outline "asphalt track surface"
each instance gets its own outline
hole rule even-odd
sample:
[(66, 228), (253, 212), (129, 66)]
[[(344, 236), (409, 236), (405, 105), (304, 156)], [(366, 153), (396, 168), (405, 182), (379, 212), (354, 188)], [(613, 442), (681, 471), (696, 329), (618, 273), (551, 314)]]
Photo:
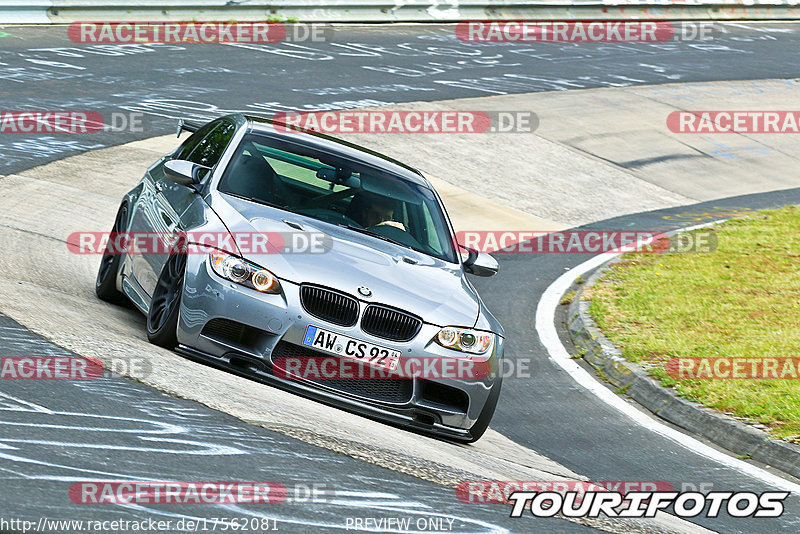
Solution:
[(79, 136), (15, 135), (0, 142), (0, 174), (7, 174), (90, 149), (114, 145), (171, 131), (178, 117), (210, 118), (234, 110), (271, 114), (279, 110), (343, 108), (415, 101), (429, 101), (502, 94), (665, 83), (798, 77), (800, 68), (794, 58), (800, 42), (797, 25), (763, 23), (758, 25), (721, 25), (712, 31), (713, 40), (654, 43), (543, 43), (526, 46), (512, 43), (464, 43), (455, 38), (455, 25), (421, 25), (338, 27), (329, 35), (331, 42), (258, 45), (144, 45), (75, 44), (68, 39), (66, 27), (5, 28), (0, 39), (0, 93), (5, 110), (90, 110), (100, 112), (110, 123), (112, 112), (146, 113), (142, 132), (101, 132)]
[[(0, 52), (0, 89), (4, 109), (91, 109), (105, 114), (122, 111), (147, 113), (142, 132), (103, 132), (81, 136), (4, 136), (0, 145), (0, 174), (9, 174), (84, 151), (170, 132), (177, 117), (209, 118), (231, 110), (272, 111), (303, 107), (350, 107), (510, 93), (652, 83), (799, 77), (800, 69), (794, 57), (800, 35), (797, 26), (760, 24), (767, 32), (732, 25), (713, 42), (651, 45), (538, 45), (525, 50), (504, 45), (465, 46), (452, 37), (452, 26), (413, 26), (338, 29), (332, 43), (245, 48), (219, 45), (90, 47), (69, 42), (64, 28), (5, 29)], [(330, 478), (336, 489), (355, 492), (326, 503), (276, 505), (275, 516), (287, 531), (342, 523), (343, 516), (374, 515), (376, 509), (456, 517), (462, 531), (487, 530), (491, 525), (529, 532), (533, 525), (509, 520), (505, 509), (495, 506), (461, 505), (450, 490), (307, 445), (126, 380), (111, 378), (87, 385), (20, 382), (3, 384), (0, 401), (4, 411), (0, 458), (22, 456), (25, 462), (0, 462), (2, 510), (15, 516), (102, 517), (108, 510), (63, 505), (63, 491), (71, 482), (102, 474), (136, 475), (158, 479), (251, 479), (256, 475), (303, 483)], [(484, 299), (506, 328), (510, 358), (533, 358), (533, 379), (507, 379), (492, 428), (594, 480), (664, 480), (677, 488), (712, 483), (714, 491), (765, 490), (764, 485), (634, 425), (584, 391), (550, 361), (536, 338), (532, 314), (539, 296), (558, 275), (588, 258), (580, 255), (500, 255), (502, 273), (491, 280), (475, 280)], [(719, 213), (800, 202), (800, 190), (790, 190), (624, 217), (591, 225), (597, 228), (673, 228), (719, 218)], [(723, 532), (800, 531), (800, 502), (791, 496), (784, 516), (776, 520), (694, 519), (698, 524)], [(0, 337), (2, 354), (61, 351), (5, 319)], [(164, 423), (151, 428), (159, 444), (139, 443), (133, 448), (122, 424), (107, 417), (142, 419)], [(62, 423), (41, 423), (36, 419), (82, 417), (93, 419), (83, 432), (52, 434)], [(144, 518), (152, 514), (198, 514), (194, 511), (159, 509), (114, 509), (115, 518), (121, 513)], [(537, 531), (572, 531), (586, 528), (573, 522), (536, 520)]]
[[(267, 528), (249, 529), (294, 532), (346, 530), (348, 518), (411, 518), (411, 525), (441, 525), (451, 532), (504, 532), (520, 527), (520, 521), (509, 518), (504, 506), (460, 503), (452, 489), (379, 467), (260, 428), (189, 401), (180, 400), (128, 379), (111, 377), (53, 385), (47, 381), (13, 381), (4, 384), (0, 392), (1, 434), (0, 443), (1, 517), (29, 520), (37, 524), (42, 516), (50, 520), (171, 520), (175, 529), (179, 520), (205, 519), (204, 527), (213, 532), (215, 518), (219, 518), (217, 529), (222, 530), (226, 518), (235, 518), (239, 525), (244, 520), (268, 518)], [(72, 483), (110, 479), (122, 481), (209, 481), (278, 482), (286, 488), (286, 500), (275, 504), (206, 506), (202, 505), (75, 505), (66, 497)], [(4, 356), (71, 356), (68, 352), (34, 335), (6, 317), (0, 316), (0, 350)], [(592, 529), (562, 520), (536, 521), (536, 527), (555, 532), (580, 532)], [(532, 517), (522, 520), (531, 527)], [(52, 529), (64, 533), (72, 528)]]

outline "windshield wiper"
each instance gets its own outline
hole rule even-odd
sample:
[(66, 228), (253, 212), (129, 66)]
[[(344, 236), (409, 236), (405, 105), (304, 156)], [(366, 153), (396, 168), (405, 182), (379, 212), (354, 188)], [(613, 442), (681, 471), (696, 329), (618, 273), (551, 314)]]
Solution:
[(364, 228), (357, 227), (352, 225), (344, 224), (338, 224), (338, 226), (345, 228), (386, 241), (400, 246), (407, 249), (414, 250), (413, 248), (408, 245), (398, 241), (390, 238), (370, 231)]

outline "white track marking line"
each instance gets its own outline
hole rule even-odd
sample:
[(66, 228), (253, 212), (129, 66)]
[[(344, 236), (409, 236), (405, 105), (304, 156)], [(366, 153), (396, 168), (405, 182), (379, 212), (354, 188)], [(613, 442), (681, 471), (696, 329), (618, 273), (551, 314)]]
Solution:
[[(616, 253), (604, 253), (587, 260), (563, 274), (550, 285), (543, 294), (537, 307), (535, 320), (537, 333), (550, 358), (571, 376), (580, 385), (592, 393), (605, 403), (627, 416), (640, 426), (672, 440), (692, 452), (710, 459), (785, 491), (800, 493), (800, 484), (796, 484), (756, 466), (730, 456), (654, 419), (648, 414), (644, 413), (604, 386), (598, 380), (571, 358), (558, 335), (555, 323), (555, 313), (561, 298), (571, 286), (574, 280), (620, 254)], [(713, 225), (720, 221), (694, 226), (680, 230), (688, 231)]]
[[(53, 411), (43, 406), (20, 399), (4, 392), (0, 392), (0, 397), (29, 407), (33, 411), (41, 413), (49, 414), (53, 414)], [(8, 408), (9, 411), (24, 411), (22, 410)]]

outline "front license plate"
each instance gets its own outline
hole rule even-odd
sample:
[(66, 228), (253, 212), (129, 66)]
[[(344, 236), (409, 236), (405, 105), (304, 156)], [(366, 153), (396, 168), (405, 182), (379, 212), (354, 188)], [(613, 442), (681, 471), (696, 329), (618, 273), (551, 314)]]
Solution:
[(312, 325), (308, 325), (302, 344), (318, 350), (349, 358), (393, 371), (397, 368), (398, 361), (401, 353), (397, 350), (387, 348), (322, 329)]

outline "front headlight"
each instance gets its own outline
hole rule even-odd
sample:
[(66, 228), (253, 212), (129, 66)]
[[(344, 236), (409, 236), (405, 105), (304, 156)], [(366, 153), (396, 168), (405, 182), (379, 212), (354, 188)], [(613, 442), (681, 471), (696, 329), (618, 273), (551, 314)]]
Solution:
[(225, 253), (217, 252), (209, 255), (209, 262), (214, 272), (221, 277), (231, 281), (254, 289), (260, 292), (274, 294), (280, 293), (281, 287), (277, 278), (269, 271), (235, 256)]
[(466, 328), (453, 327), (449, 327), (442, 328), (435, 338), (436, 342), (443, 347), (471, 354), (484, 354), (493, 346), (495, 338), (495, 334), (490, 332), (474, 330)]

